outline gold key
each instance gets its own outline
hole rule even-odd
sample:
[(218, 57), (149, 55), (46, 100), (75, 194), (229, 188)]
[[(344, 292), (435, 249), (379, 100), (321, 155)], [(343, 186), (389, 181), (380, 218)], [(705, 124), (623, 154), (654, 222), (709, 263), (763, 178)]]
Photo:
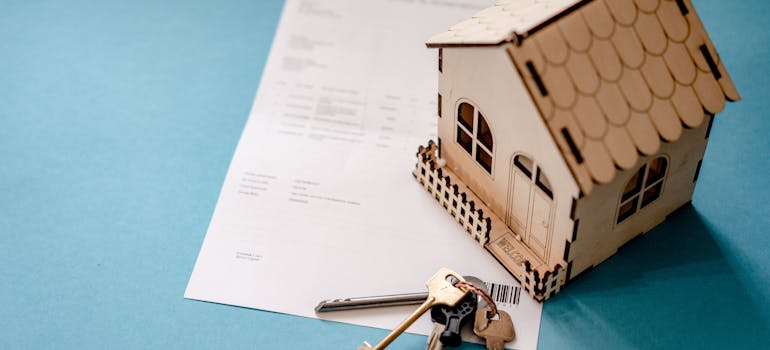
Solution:
[(515, 338), (515, 333), (512, 320), (509, 314), (501, 310), (496, 310), (499, 319), (490, 319), (489, 316), (491, 309), (488, 305), (477, 309), (475, 317), (474, 328), (474, 333), (479, 336), (484, 338), (488, 350), (505, 350), (505, 343), (511, 341)]
[(465, 281), (461, 276), (453, 271), (443, 267), (426, 282), (428, 289), (428, 298), (422, 303), (420, 307), (416, 310), (405, 320), (374, 347), (366, 342), (357, 350), (380, 350), (384, 349), (391, 343), (423, 314), (429, 310), (433, 305), (440, 305), (455, 306), (469, 292), (456, 287), (447, 279), (451, 277), (457, 281)]

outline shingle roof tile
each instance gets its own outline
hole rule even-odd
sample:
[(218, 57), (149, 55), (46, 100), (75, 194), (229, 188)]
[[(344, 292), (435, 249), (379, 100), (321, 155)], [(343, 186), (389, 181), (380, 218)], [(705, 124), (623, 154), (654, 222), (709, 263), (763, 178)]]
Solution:
[(638, 159), (638, 153), (636, 147), (632, 141), (632, 139), (624, 127), (609, 126), (607, 132), (606, 137), (603, 139), (606, 147), (609, 151), (614, 163), (623, 170), (627, 170), (632, 168), (635, 166)]
[(683, 42), (687, 37), (689, 33), (689, 27), (687, 21), (682, 15), (676, 3), (672, 1), (667, 1), (663, 0), (656, 14), (661, 24), (669, 39), (675, 42)]
[(573, 52), (569, 61), (565, 65), (573, 83), (579, 92), (588, 95), (594, 95), (599, 87), (600, 79), (590, 60), (589, 56), (585, 53), (577, 52)]
[(607, 7), (603, 1), (594, 1), (584, 6), (580, 12), (581, 13), (593, 34), (595, 36), (601, 39), (606, 39), (610, 38), (614, 31), (615, 26), (615, 22)]
[(611, 14), (617, 23), (626, 26), (632, 26), (636, 18), (636, 7), (632, 1), (624, 0), (604, 0)]
[(659, 4), (658, 0), (635, 0), (635, 2), (637, 6), (641, 11), (649, 13), (654, 13), (657, 9)]
[(707, 111), (711, 114), (716, 114), (722, 111), (725, 106), (726, 102), (723, 91), (711, 73), (705, 73), (701, 71), (698, 71), (696, 79), (692, 86), (695, 91), (696, 95), (704, 108)]
[(654, 98), (653, 103), (649, 111), (649, 117), (659, 134), (665, 141), (672, 142), (678, 140), (682, 132), (682, 124), (673, 106), (669, 100), (665, 100)]
[(619, 87), (630, 107), (635, 110), (641, 112), (646, 111), (650, 108), (652, 101), (652, 95), (649, 88), (643, 78), (639, 70), (625, 68), (618, 83)]
[(593, 179), (600, 184), (607, 184), (613, 180), (615, 173), (615, 168), (614, 163), (606, 147), (604, 146), (603, 141), (596, 141), (588, 139), (584, 147), (585, 155), (585, 163)]
[(647, 84), (655, 96), (662, 98), (669, 98), (673, 94), (675, 82), (662, 57), (648, 54), (643, 65), (640, 70)]
[(672, 96), (671, 100), (678, 115), (682, 122), (689, 127), (696, 127), (703, 121), (704, 115), (703, 108), (700, 103), (691, 86), (676, 84), (675, 92)]
[(618, 80), (622, 72), (622, 65), (620, 59), (610, 41), (600, 40), (594, 40), (592, 46), (589, 50), (589, 55), (596, 69), (603, 80), (610, 82), (614, 82)]
[(648, 156), (656, 154), (660, 145), (660, 137), (657, 131), (647, 115), (636, 112), (631, 112), (626, 128), (630, 135), (639, 152)]
[(696, 75), (696, 67), (694, 66), (685, 46), (679, 43), (671, 42), (668, 46), (668, 48), (662, 56), (667, 65), (667, 66), (675, 80), (680, 84), (689, 85), (694, 82)]
[(617, 125), (625, 125), (630, 115), (630, 109), (617, 84), (602, 82), (601, 86), (596, 95), (596, 97), (605, 115), (610, 123)]
[(569, 46), (575, 51), (582, 52), (587, 51), (591, 44), (592, 40), (592, 34), (588, 26), (582, 16), (579, 15), (567, 16), (556, 23), (561, 30), (561, 32)]
[(575, 89), (572, 84), (569, 84), (570, 78), (565, 67), (563, 66), (555, 66), (549, 65), (547, 69), (541, 74), (544, 85), (546, 86), (549, 94), (553, 99), (555, 106), (566, 109), (570, 108), (574, 105), (576, 98), (576, 94)]
[(570, 49), (560, 32), (557, 26), (551, 26), (544, 29), (537, 36), (535, 40), (543, 55), (549, 63), (560, 65), (564, 64), (567, 61)]
[(597, 103), (593, 97), (588, 97), (580, 95), (573, 110), (574, 115), (585, 135), (590, 138), (600, 140), (605, 134), (607, 127), (607, 121)]
[(611, 40), (613, 45), (617, 52), (621, 60), (625, 66), (636, 69), (642, 65), (645, 57), (644, 53), (645, 51), (640, 40), (632, 27), (617, 26)]
[(667, 38), (664, 31), (655, 14), (645, 13), (639, 13), (636, 21), (634, 24), (635, 31), (646, 51), (647, 52), (654, 55), (660, 55), (665, 51), (667, 44)]

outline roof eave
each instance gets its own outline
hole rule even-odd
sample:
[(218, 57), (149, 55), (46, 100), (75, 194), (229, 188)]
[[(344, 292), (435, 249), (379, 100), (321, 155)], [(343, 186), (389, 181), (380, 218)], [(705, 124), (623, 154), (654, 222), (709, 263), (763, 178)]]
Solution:
[(434, 48), (457, 47), (489, 47), (498, 46), (509, 42), (504, 40), (496, 43), (425, 43), (427, 48)]

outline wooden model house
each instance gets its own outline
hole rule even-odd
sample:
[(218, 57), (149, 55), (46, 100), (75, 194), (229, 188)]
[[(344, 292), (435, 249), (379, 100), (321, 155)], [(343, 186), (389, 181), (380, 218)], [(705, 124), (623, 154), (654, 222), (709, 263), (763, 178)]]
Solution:
[(572, 278), (611, 256), (620, 246), (662, 222), (669, 213), (691, 201), (714, 116), (724, 108), (727, 100), (736, 101), (740, 98), (690, 0), (517, 0), (501, 2), (427, 40), (427, 47), (438, 48), (438, 140), (420, 148), (414, 175), (442, 206), (538, 300), (546, 299)]

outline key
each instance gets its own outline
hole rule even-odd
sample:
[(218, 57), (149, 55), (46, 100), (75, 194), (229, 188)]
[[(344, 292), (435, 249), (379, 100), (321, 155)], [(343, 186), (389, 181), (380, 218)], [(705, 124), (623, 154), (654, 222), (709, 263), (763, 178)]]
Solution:
[(444, 344), (440, 341), (440, 337), (445, 328), (444, 324), (440, 323), (434, 323), (434, 327), (431, 333), (428, 338), (426, 350), (444, 350)]
[[(419, 293), (413, 293), (389, 295), (366, 297), (361, 297), (338, 299), (329, 299), (321, 301), (315, 308), (316, 313), (347, 310), (371, 308), (408, 305), (417, 305), (423, 303), (428, 297), (428, 292), (421, 292)], [(462, 276), (466, 281), (480, 288), (486, 289), (484, 282), (480, 279), (474, 276)]]
[(450, 347), (458, 347), (462, 342), (460, 331), (465, 324), (474, 317), (477, 307), (477, 297), (474, 293), (469, 293), (456, 305), (451, 307), (444, 305), (436, 305), (431, 308), (431, 317), (433, 322), (440, 323), (445, 326), (439, 338), (440, 342), (445, 346)]
[(479, 307), (476, 312), (476, 316), (474, 324), (474, 333), (479, 336), (484, 338), (488, 350), (505, 350), (505, 343), (511, 341), (515, 338), (515, 334), (513, 324), (509, 314), (502, 310), (498, 310), (499, 319), (489, 319), (487, 316), (491, 309), (489, 306)]
[(391, 343), (422, 315), (435, 305), (443, 305), (454, 306), (464, 298), (468, 292), (456, 287), (448, 281), (448, 277), (452, 277), (459, 281), (464, 281), (464, 279), (456, 273), (446, 268), (442, 268), (428, 280), (426, 284), (428, 288), (428, 298), (411, 315), (392, 331), (379, 343), (373, 347), (365, 342), (363, 346), (359, 347), (358, 350), (380, 350), (384, 349)]
[(335, 311), (358, 309), (382, 307), (421, 304), (427, 299), (428, 293), (423, 292), (419, 293), (400, 294), (368, 297), (362, 297), (339, 299), (323, 300), (316, 306), (315, 311), (317, 313)]

